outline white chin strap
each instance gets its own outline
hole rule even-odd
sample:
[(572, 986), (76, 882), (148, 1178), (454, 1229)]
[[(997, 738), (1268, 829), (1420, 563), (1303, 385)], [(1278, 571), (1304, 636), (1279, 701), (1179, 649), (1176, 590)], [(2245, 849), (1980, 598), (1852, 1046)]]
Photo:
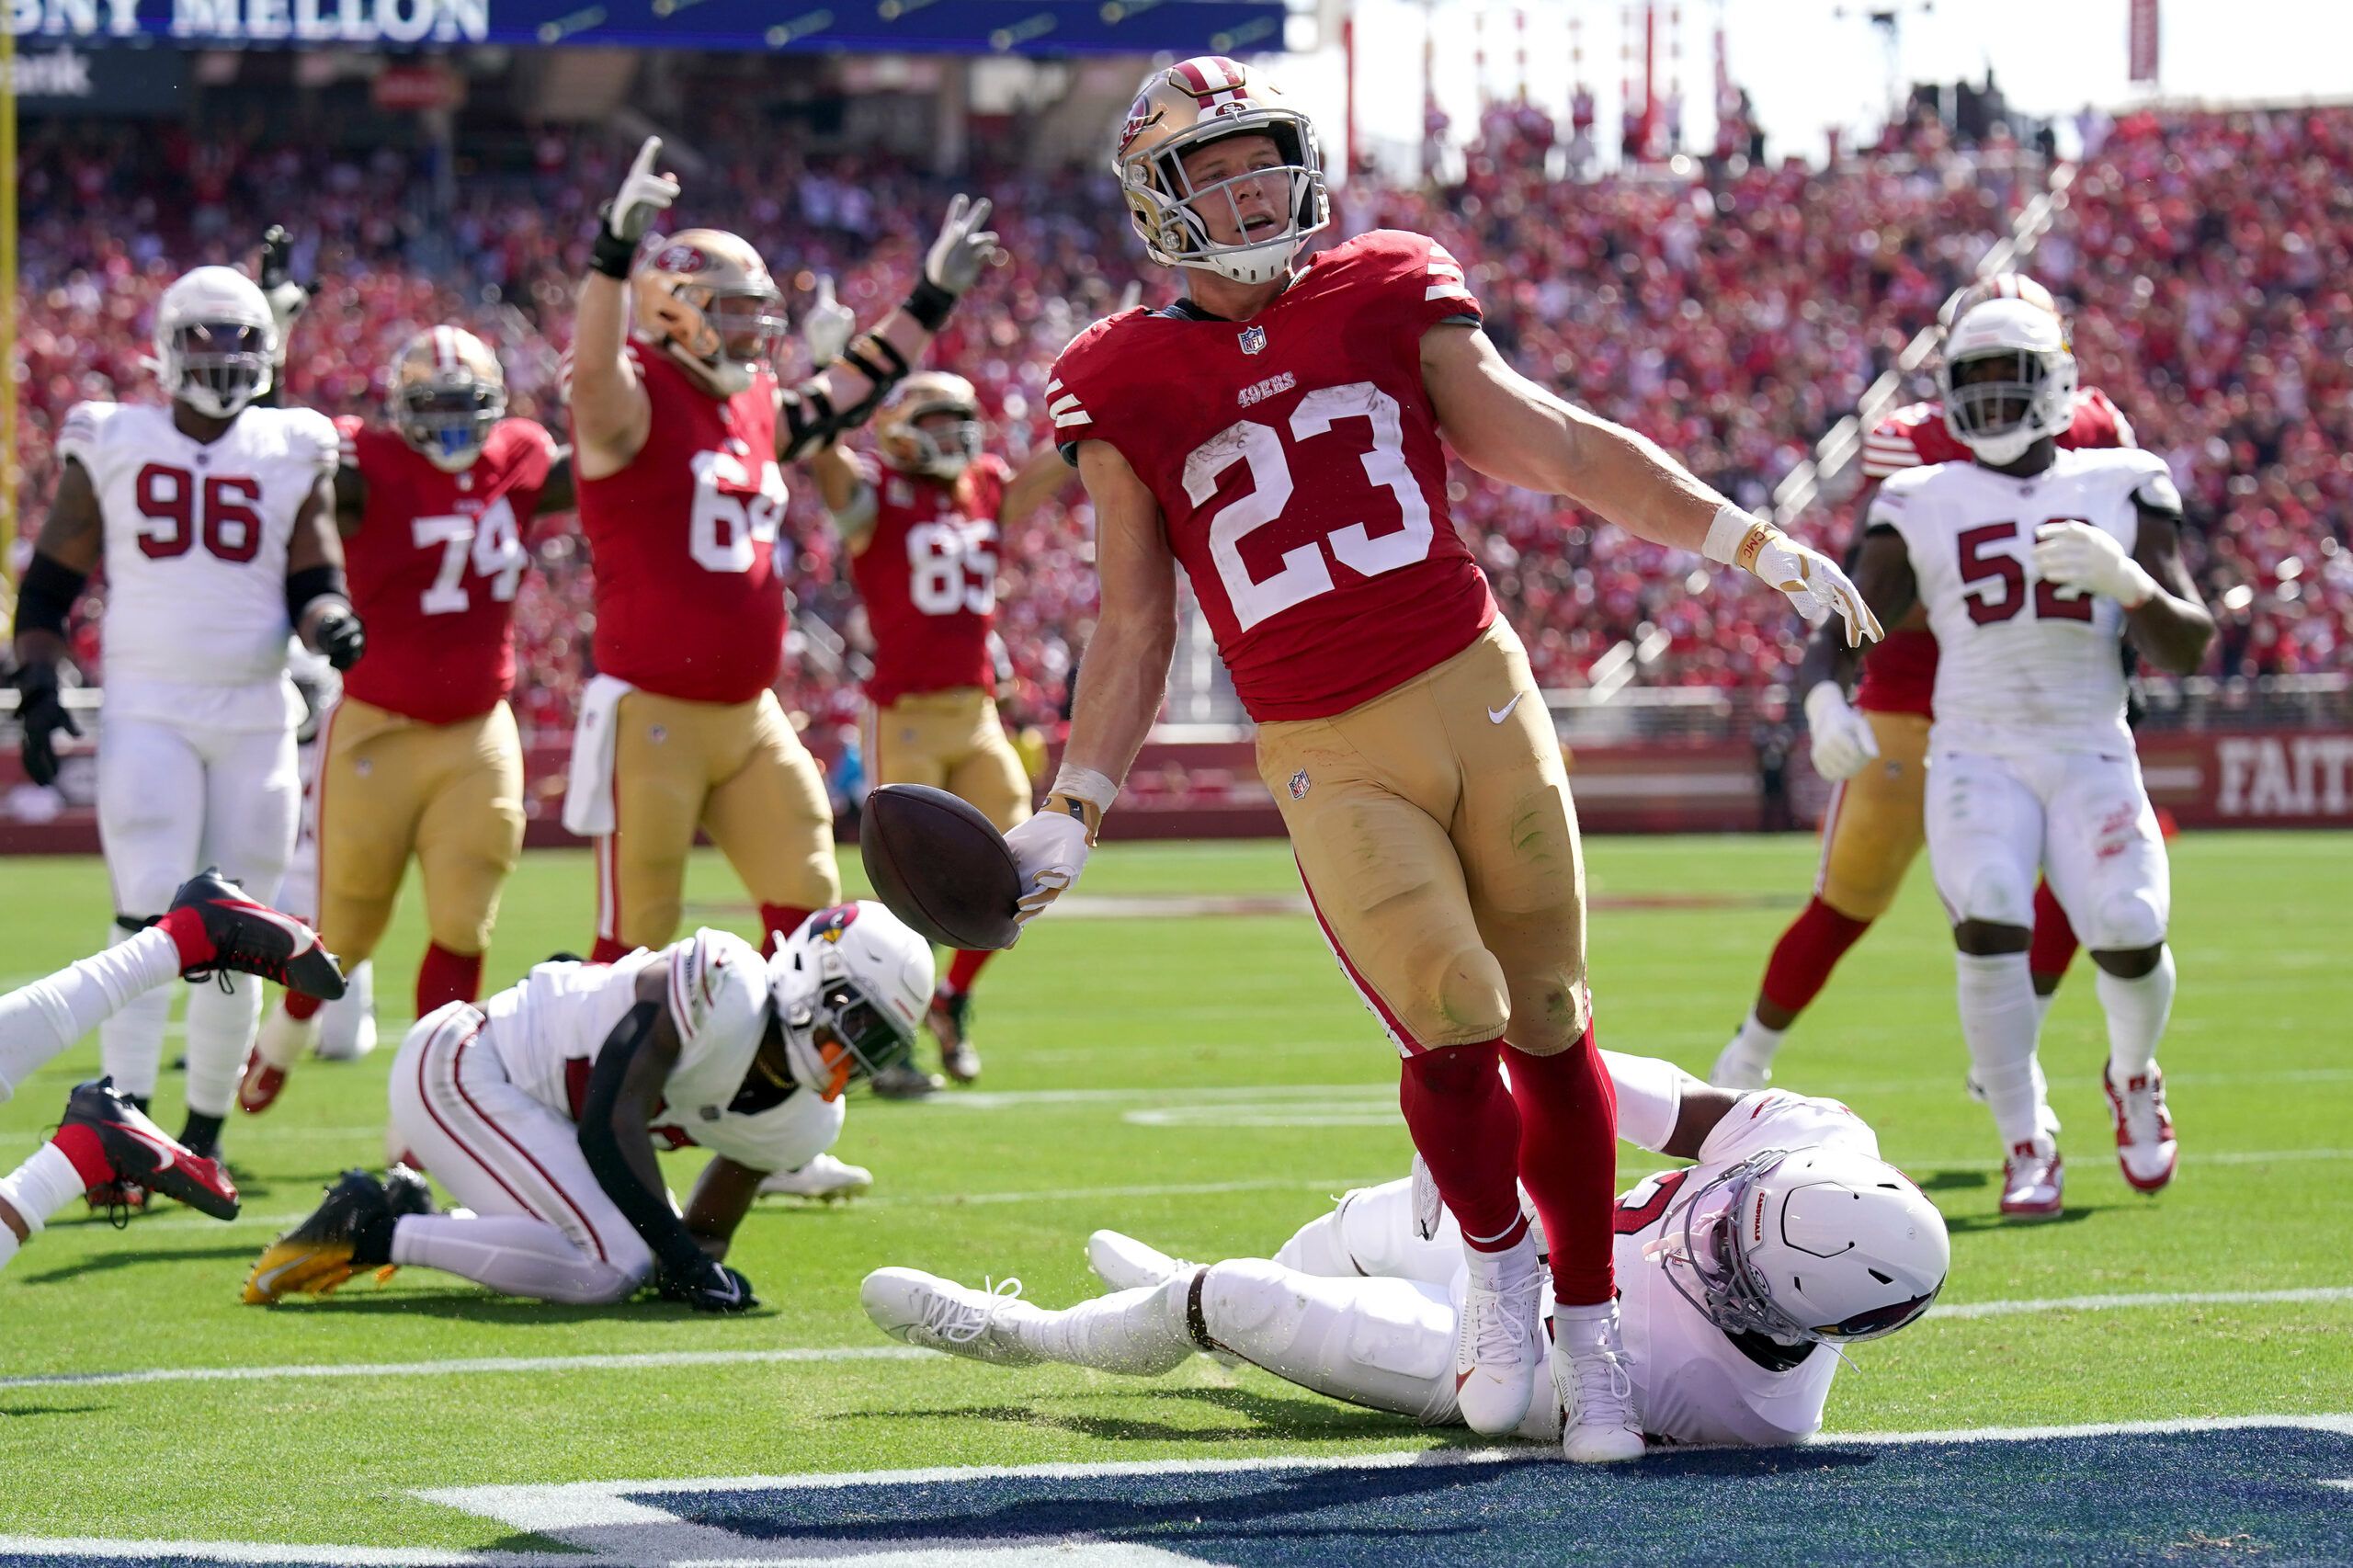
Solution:
[(1962, 441), (1981, 461), (1995, 466), (2006, 466), (2021, 459), (2038, 437), (2038, 432), (2029, 426), (2022, 426), (2017, 429), (1995, 436), (1961, 437)]
[(1283, 275), (1303, 241), (1303, 236), (1288, 232), (1280, 237), (1255, 246), (1236, 247), (1205, 256), (1183, 259), (1180, 265), (1210, 270), (1238, 283), (1252, 285), (1272, 282)]
[(686, 353), (674, 339), (665, 338), (663, 345), (677, 363), (702, 381), (715, 394), (723, 398), (732, 397), (749, 388), (753, 381), (754, 367), (749, 363), (722, 358), (716, 365)]

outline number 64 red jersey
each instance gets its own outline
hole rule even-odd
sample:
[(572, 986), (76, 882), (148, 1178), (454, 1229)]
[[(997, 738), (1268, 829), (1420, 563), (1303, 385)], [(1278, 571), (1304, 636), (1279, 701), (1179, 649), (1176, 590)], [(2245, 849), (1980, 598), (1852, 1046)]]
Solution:
[(1481, 319), (1460, 265), (1436, 241), (1405, 232), (1373, 231), (1310, 258), (1282, 295), (1245, 324), (1176, 307), (1165, 312), (1128, 311), (1095, 324), (1064, 349), (1047, 391), (1057, 439), (1068, 453), (1089, 438), (1110, 442), (1158, 499), (1170, 549), (1186, 569), (1246, 710), (1260, 722), (1333, 716), (1396, 687), (1466, 648), (1496, 615), (1485, 578), (1452, 525), (1446, 499), (1446, 460), (1420, 368), (1420, 338), (1433, 324)]
[(393, 431), (348, 416), (336, 420), (344, 464), (357, 468), (366, 483), (366, 506), (358, 531), (344, 541), (352, 603), (369, 631), (367, 651), (344, 679), (344, 691), (362, 702), (427, 723), (452, 723), (487, 712), (507, 695), (515, 676), (514, 602), (529, 558), (524, 541), (557, 450), (552, 437), (535, 421), (516, 416), (499, 421), (472, 466), (455, 474), (440, 470)]

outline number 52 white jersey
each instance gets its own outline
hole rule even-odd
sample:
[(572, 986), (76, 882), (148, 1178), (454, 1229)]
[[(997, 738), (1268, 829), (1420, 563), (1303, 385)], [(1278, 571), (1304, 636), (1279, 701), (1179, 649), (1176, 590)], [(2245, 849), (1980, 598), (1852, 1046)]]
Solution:
[(284, 673), (290, 630), (284, 595), (289, 549), (296, 517), (321, 478), (333, 474), (338, 458), (336, 431), (324, 416), (311, 409), (247, 408), (212, 443), (201, 443), (177, 430), (168, 407), (89, 401), (69, 410), (58, 441), (59, 454), (82, 462), (93, 483), (103, 517), (107, 597), (102, 628), (108, 686), (129, 677), (186, 686), (247, 687), (277, 682)]
[(2125, 679), (2118, 651), (2124, 614), (2119, 603), (2037, 578), (2031, 559), (2038, 528), (2049, 522), (2079, 521), (2108, 533), (2131, 553), (2140, 534), (2136, 494), (2163, 509), (2178, 510), (2180, 501), (2163, 460), (2143, 449), (2059, 449), (2050, 469), (2022, 479), (1971, 462), (1952, 462), (1898, 472), (1883, 481), (1866, 526), (1895, 529), (1906, 548), (1938, 652), (1931, 748), (2002, 756), (2037, 756), (2058, 752), (2130, 755), (2132, 742), (2124, 720)]

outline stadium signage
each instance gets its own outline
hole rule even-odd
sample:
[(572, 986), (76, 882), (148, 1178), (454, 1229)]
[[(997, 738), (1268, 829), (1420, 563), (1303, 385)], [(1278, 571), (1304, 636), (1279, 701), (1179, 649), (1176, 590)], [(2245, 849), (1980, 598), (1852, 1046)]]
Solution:
[(2353, 736), (2320, 734), (2222, 738), (2215, 743), (2221, 778), (2218, 809), (2222, 817), (2344, 819), (2353, 809)]
[(483, 44), (518, 46), (581, 45), (722, 51), (820, 50), (872, 52), (1037, 53), (1227, 51), (1281, 47), (1285, 0), (892, 0), (871, 4), (817, 4), (811, 0), (0, 0), (9, 30), (19, 37), (87, 44), (162, 43), (191, 47), (368, 47), (402, 50)]

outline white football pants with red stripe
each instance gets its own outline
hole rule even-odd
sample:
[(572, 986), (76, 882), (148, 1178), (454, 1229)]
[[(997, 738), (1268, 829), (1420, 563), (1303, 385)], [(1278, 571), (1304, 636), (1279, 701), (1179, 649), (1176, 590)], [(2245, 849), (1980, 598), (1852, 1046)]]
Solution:
[(654, 1270), (652, 1252), (597, 1182), (578, 1144), (576, 1124), (510, 1082), (479, 1008), (453, 1002), (412, 1027), (393, 1063), (390, 1096), (393, 1139), (472, 1216), (407, 1217), (399, 1221), (392, 1240), (392, 1261), (454, 1273), (509, 1294), (566, 1303), (606, 1304), (631, 1295)]

